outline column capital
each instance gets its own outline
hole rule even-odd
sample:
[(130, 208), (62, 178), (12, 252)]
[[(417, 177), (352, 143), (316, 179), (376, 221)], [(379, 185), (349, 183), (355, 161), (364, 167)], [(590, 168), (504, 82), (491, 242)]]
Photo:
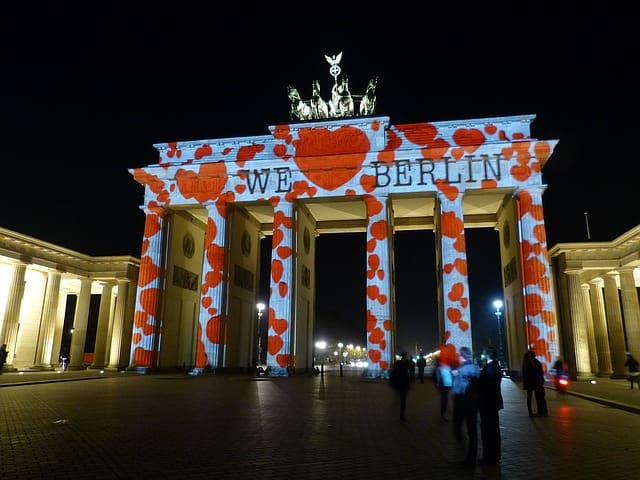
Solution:
[(580, 276), (582, 272), (582, 270), (576, 269), (566, 269), (562, 272), (566, 275), (569, 276)]
[(156, 215), (162, 217), (164, 216), (166, 210), (164, 206), (156, 204), (148, 204), (150, 205), (142, 206), (141, 208), (145, 214), (146, 215)]
[(621, 273), (629, 273), (629, 272), (633, 274), (636, 268), (639, 268), (632, 265), (627, 265), (617, 269), (618, 272)]
[(601, 288), (604, 286), (604, 282), (602, 278), (601, 277), (597, 277), (593, 279), (591, 279), (588, 283), (590, 284)]
[(531, 186), (519, 186), (514, 188), (513, 193), (513, 197), (519, 197), (526, 192), (531, 194), (536, 193), (542, 195), (545, 190), (546, 190), (547, 186), (545, 185), (533, 185)]
[(440, 202), (457, 202), (462, 201), (462, 197), (464, 196), (465, 190), (464, 186), (458, 185), (455, 187), (458, 191), (453, 199), (448, 197), (451, 195), (451, 191), (445, 192), (438, 189), (436, 192), (437, 197)]
[(27, 266), (33, 263), (32, 257), (30, 255), (22, 254), (21, 254), (16, 265), (23, 265)]
[(229, 207), (229, 203), (225, 202), (208, 201), (201, 204), (207, 211), (209, 218), (214, 217), (218, 217), (226, 218), (227, 210)]

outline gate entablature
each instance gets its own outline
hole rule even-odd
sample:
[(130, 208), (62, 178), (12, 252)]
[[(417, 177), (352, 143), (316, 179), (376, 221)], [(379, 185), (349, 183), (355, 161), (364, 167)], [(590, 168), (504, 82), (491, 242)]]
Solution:
[(376, 194), (395, 194), (438, 191), (443, 184), (466, 190), (541, 184), (541, 169), (553, 151), (556, 141), (539, 141), (530, 137), (530, 124), (535, 117), (531, 115), (389, 126), (387, 117), (378, 117), (270, 126), (272, 135), (212, 140), (167, 143), (154, 145), (160, 155), (159, 164), (131, 171), (141, 183), (154, 186), (146, 191), (147, 201), (156, 201), (160, 198), (172, 204), (194, 204), (223, 198), (234, 201), (257, 201), (279, 196), (319, 198), (323, 197)]

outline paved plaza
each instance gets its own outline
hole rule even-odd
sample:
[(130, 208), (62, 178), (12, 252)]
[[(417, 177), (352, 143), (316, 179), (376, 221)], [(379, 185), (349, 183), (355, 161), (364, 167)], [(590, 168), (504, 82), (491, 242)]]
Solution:
[(506, 408), (501, 411), (502, 460), (499, 466), (465, 467), (459, 464), (464, 454), (453, 438), (451, 424), (439, 422), (437, 393), (430, 380), (414, 384), (409, 394), (406, 423), (399, 421), (397, 397), (384, 381), (368, 379), (348, 370), (343, 376), (328, 369), (322, 376), (302, 375), (286, 378), (257, 378), (248, 376), (116, 373), (89, 370), (76, 372), (10, 373), (0, 374), (0, 479), (233, 479), (437, 479), (625, 479), (637, 477), (640, 454), (640, 390), (631, 390), (625, 380), (600, 380), (595, 384), (574, 381), (568, 396), (547, 389), (550, 416), (546, 418), (529, 418), (521, 385), (507, 378), (502, 382)]

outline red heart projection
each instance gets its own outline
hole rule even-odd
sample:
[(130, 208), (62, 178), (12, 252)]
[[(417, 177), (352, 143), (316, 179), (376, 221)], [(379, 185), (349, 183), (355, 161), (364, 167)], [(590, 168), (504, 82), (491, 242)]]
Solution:
[(267, 349), (269, 354), (271, 355), (275, 355), (281, 350), (284, 345), (284, 342), (281, 337), (273, 335), (272, 335), (268, 337), (268, 345)]
[(295, 157), (295, 162), (305, 176), (314, 184), (326, 190), (332, 191), (350, 181), (359, 171), (371, 147), (367, 136), (362, 130), (349, 126), (343, 126), (333, 131), (325, 128), (299, 129), (299, 139), (294, 142), (296, 150)]
[(198, 173), (191, 171), (181, 169), (177, 171), (175, 177), (180, 191), (185, 198), (194, 198), (202, 203), (211, 200), (216, 200), (222, 192), (227, 182), (228, 178), (226, 167), (224, 162), (214, 162), (201, 165)]

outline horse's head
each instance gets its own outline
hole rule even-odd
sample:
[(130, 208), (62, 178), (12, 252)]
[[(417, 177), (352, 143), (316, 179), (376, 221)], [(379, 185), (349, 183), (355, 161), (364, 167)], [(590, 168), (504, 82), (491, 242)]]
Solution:
[(348, 85), (348, 78), (344, 77), (338, 89), (339, 94), (343, 97), (350, 97), (350, 93)]
[(320, 84), (318, 80), (313, 80), (312, 83), (312, 96), (315, 97), (319, 97), (320, 95)]
[(366, 93), (372, 95), (373, 95), (377, 86), (378, 77), (374, 76), (369, 82), (367, 86)]
[(293, 102), (302, 100), (296, 88), (290, 85), (288, 86), (287, 87), (287, 92), (288, 98)]

